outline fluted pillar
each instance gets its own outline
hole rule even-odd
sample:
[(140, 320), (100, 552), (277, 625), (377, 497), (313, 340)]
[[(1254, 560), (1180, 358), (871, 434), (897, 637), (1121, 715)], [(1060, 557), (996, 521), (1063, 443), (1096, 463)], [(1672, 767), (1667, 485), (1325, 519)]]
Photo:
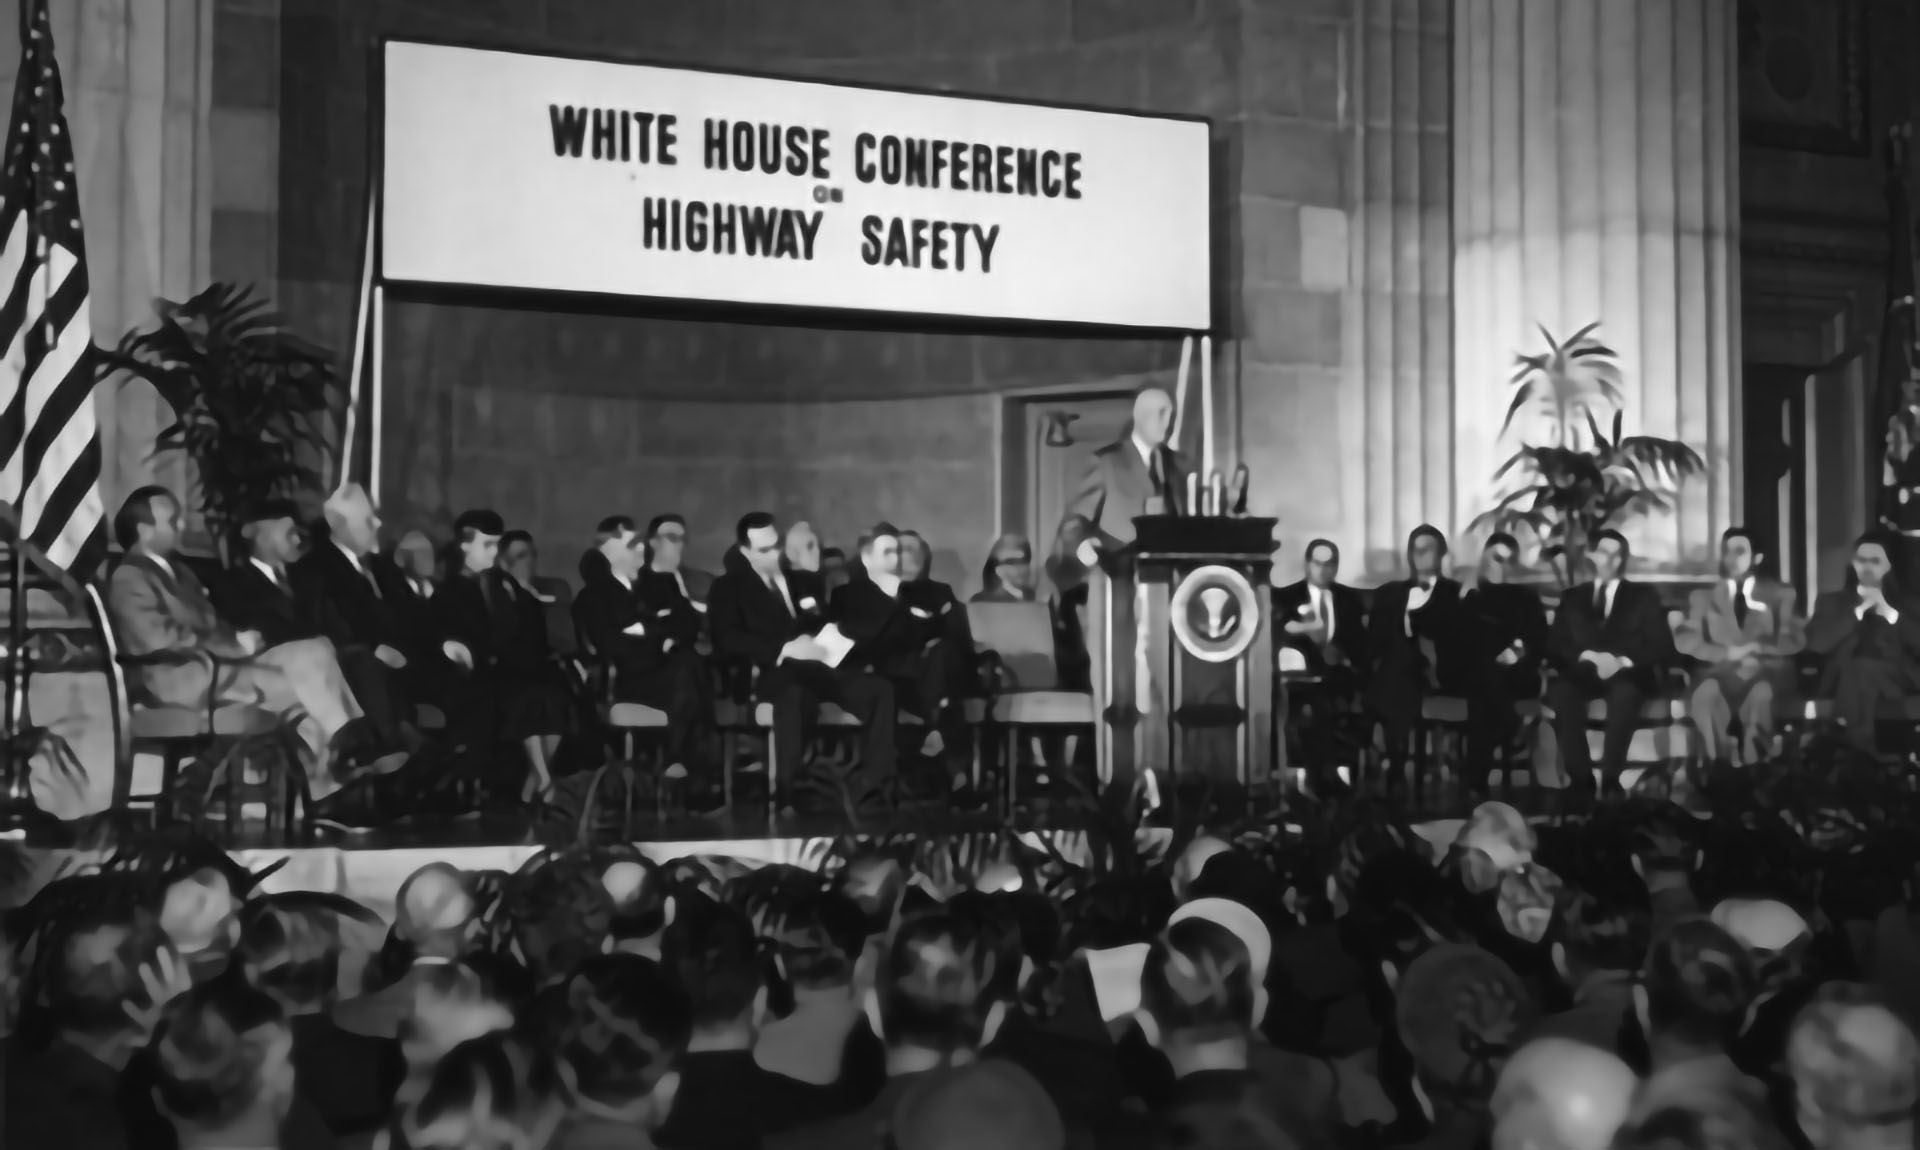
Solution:
[(1540, 327), (1562, 336), (1597, 319), (1603, 339), (1621, 354), (1627, 431), (1683, 440), (1707, 459), (1707, 473), (1686, 486), (1676, 511), (1628, 528), (1640, 554), (1654, 561), (1701, 563), (1738, 512), (1739, 349), (1737, 32), (1735, 0), (1454, 0), (1453, 226), (1455, 523), (1462, 526), (1491, 502), (1493, 470), (1536, 426), (1518, 425), (1512, 441), (1497, 440), (1515, 354), (1541, 348)]
[[(96, 341), (111, 346), (128, 329), (148, 322), (155, 297), (183, 298), (204, 285), (208, 273), (211, 194), (207, 148), (213, 5), (207, 0), (89, 0), (52, 5), (55, 43), (66, 95), (66, 113), (75, 144), (91, 291), (91, 320)], [(132, 488), (155, 481), (183, 488), (186, 470), (180, 459), (152, 459), (154, 436), (173, 419), (156, 392), (144, 384), (101, 386), (95, 397), (102, 438), (102, 487), (109, 513)], [(18, 27), (20, 0), (0, 0), (0, 85), (10, 92), (19, 62)]]
[(1361, 555), (1372, 578), (1398, 577), (1407, 533), (1424, 522), (1445, 526), (1451, 513), (1453, 486), (1450, 275), (1450, 191), (1448, 3), (1444, 0), (1352, 0), (1351, 93), (1352, 187), (1358, 210), (1349, 230), (1341, 461), (1348, 571), (1358, 577)]

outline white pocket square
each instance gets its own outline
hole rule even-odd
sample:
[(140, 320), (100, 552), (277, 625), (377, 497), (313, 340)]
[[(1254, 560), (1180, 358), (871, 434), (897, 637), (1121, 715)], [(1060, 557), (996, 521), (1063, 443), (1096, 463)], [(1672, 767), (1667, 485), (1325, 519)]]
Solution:
[(646, 633), (646, 629), (643, 623), (636, 622), (623, 629), (623, 634), (636, 637), (644, 637)]
[(932, 617), (930, 612), (923, 608), (917, 607), (913, 607), (909, 609), (913, 615), (922, 619), (929, 619)]

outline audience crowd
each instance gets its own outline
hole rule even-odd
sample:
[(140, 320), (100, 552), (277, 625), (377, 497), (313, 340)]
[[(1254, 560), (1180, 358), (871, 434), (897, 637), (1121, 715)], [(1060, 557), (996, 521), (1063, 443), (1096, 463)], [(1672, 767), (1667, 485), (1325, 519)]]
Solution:
[(1709, 1150), (1912, 1146), (1920, 1079), (1920, 916), (1910, 790), (1852, 763), (1829, 771), (1750, 769), (1703, 817), (1633, 799), (1572, 822), (1530, 825), (1509, 807), (1486, 803), (1438, 846), (1384, 808), (1342, 803), (1313, 809), (1304, 824), (1143, 837), (1130, 809), (1055, 847), (1010, 835), (847, 845), (817, 870), (693, 856), (657, 866), (631, 846), (540, 854), (515, 874), (425, 866), (397, 891), (390, 923), (337, 896), (280, 892), (180, 826), (128, 843), (96, 870), (59, 878), (7, 917), (6, 1147), (369, 1147), (456, 1150), (626, 1147), (1049, 1150), (1061, 1147), (1496, 1147)]

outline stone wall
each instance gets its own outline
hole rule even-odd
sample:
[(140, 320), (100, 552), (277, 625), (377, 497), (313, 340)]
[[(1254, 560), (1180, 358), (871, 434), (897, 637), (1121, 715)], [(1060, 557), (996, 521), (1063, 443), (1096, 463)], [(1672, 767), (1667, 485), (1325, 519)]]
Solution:
[[(1377, 440), (1367, 421), (1396, 418), (1355, 399), (1347, 342), (1356, 309), (1349, 244), (1365, 200), (1393, 200), (1392, 184), (1356, 176), (1358, 127), (1349, 93), (1361, 0), (934, 0), (909, 6), (869, 0), (664, 0), (641, 5), (571, 0), (417, 0), (377, 6), (282, 0), (280, 135), (301, 145), (281, 150), (278, 270), (284, 302), (316, 336), (341, 349), (350, 346), (366, 179), (371, 44), (379, 33), (418, 34), (753, 69), (823, 79), (887, 83), (1212, 117), (1216, 125), (1216, 260), (1221, 310), (1216, 362), (1223, 465), (1245, 458), (1255, 472), (1254, 509), (1280, 515), (1294, 555), (1307, 534), (1332, 534), (1360, 551), (1418, 521), (1420, 469), (1397, 466), (1358, 478), (1352, 460), (1406, 454), (1404, 438)], [(714, 564), (736, 514), (755, 505), (816, 522), (832, 542), (844, 542), (880, 515), (927, 530), (950, 572), (972, 571), (1000, 522), (995, 427), (1002, 391), (1040, 386), (1087, 385), (1172, 371), (1178, 348), (1157, 342), (794, 329), (402, 303), (388, 313), (383, 487), (391, 521), (444, 525), (462, 506), (486, 504), (538, 528), (561, 554), (603, 514), (678, 509), (691, 518), (696, 561)], [(1405, 110), (1428, 96), (1416, 80), (1383, 87)], [(1360, 528), (1359, 510), (1377, 499), (1408, 508)], [(1436, 193), (1414, 170), (1401, 201)], [(1400, 6), (1431, 21), (1444, 1)]]

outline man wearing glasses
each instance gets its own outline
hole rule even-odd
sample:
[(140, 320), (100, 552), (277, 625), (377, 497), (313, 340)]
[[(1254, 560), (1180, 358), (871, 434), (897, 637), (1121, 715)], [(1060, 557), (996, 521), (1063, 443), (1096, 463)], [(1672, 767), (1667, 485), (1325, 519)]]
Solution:
[(1541, 600), (1532, 588), (1509, 582), (1518, 569), (1518, 545), (1513, 536), (1500, 531), (1490, 536), (1482, 552), (1477, 578), (1462, 598), (1463, 639), (1471, 647), (1463, 661), (1464, 687), (1468, 706), (1467, 747), (1462, 782), (1475, 798), (1486, 795), (1489, 772), (1496, 761), (1505, 761), (1521, 726), (1515, 703), (1539, 698), (1541, 687), (1540, 666), (1549, 624)]

